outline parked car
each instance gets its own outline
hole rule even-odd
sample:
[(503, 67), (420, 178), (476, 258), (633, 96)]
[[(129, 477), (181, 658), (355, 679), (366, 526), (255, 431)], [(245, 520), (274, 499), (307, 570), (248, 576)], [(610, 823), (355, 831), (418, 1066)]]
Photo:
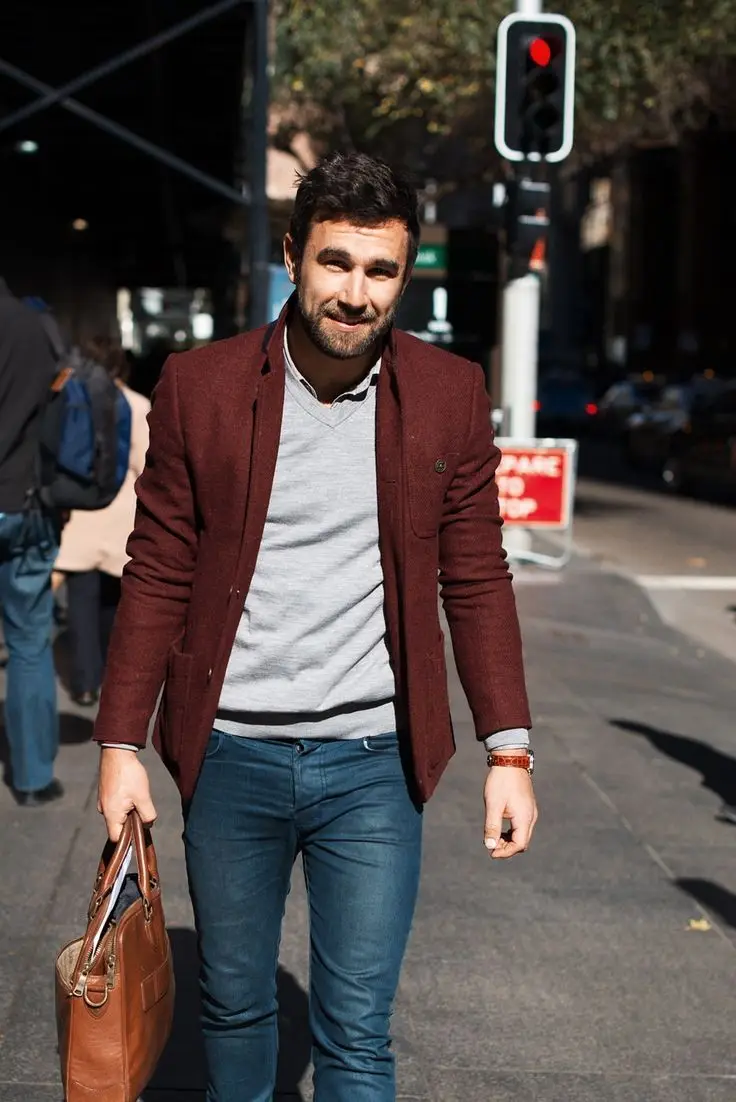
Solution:
[(535, 406), (537, 413), (537, 431), (539, 436), (563, 436), (570, 435), (574, 437), (586, 434), (593, 425), (598, 413), (598, 409), (592, 384), (576, 373), (552, 372), (540, 377), (538, 384), (538, 396)]
[(633, 415), (629, 422), (626, 453), (636, 466), (659, 472), (665, 486), (674, 491), (703, 488), (710, 490), (736, 489), (736, 385), (713, 382), (667, 387), (658, 406), (647, 414)]
[(626, 430), (627, 422), (632, 415), (643, 412), (651, 408), (661, 396), (663, 387), (661, 382), (639, 378), (632, 378), (617, 381), (600, 398), (597, 424), (600, 431), (609, 437), (620, 437)]

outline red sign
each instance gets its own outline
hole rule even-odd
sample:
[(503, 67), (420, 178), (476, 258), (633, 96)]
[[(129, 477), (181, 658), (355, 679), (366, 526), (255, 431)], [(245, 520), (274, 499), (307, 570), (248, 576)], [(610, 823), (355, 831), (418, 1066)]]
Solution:
[(566, 528), (570, 521), (572, 462), (572, 453), (565, 448), (508, 444), (498, 441), (502, 456), (496, 475), (501, 515), (507, 525), (518, 525), (530, 528)]

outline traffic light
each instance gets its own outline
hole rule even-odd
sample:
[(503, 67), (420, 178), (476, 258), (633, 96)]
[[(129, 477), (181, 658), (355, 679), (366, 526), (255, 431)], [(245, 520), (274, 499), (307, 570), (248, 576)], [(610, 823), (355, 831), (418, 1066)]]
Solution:
[(531, 17), (515, 13), (506, 17), (499, 26), (497, 52), (495, 134), (495, 145), (502, 157), (512, 161), (563, 161), (572, 150), (573, 134), (575, 64), (575, 30), (571, 21), (564, 16), (541, 13)]
[(517, 278), (532, 270), (542, 274), (546, 269), (547, 234), (550, 222), (550, 184), (545, 182), (538, 182), (523, 178), (508, 182), (505, 218), (506, 240), (507, 249), (511, 262), (511, 278)]

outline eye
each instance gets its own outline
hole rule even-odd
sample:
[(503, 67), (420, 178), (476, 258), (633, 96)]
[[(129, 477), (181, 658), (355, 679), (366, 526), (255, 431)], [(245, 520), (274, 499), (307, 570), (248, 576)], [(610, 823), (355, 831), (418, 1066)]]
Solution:
[(330, 271), (344, 272), (349, 270), (348, 265), (343, 261), (335, 259), (326, 262), (325, 265), (326, 269)]
[(393, 278), (395, 274), (394, 272), (383, 268), (377, 268), (375, 269), (371, 269), (368, 274), (371, 278), (384, 280)]

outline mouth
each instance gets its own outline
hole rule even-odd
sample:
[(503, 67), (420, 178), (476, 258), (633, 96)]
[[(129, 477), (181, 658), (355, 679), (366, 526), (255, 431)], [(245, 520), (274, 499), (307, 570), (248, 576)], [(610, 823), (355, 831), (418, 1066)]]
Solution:
[(344, 331), (349, 331), (358, 327), (367, 325), (369, 320), (365, 318), (351, 319), (339, 318), (331, 315), (326, 315), (331, 322)]

